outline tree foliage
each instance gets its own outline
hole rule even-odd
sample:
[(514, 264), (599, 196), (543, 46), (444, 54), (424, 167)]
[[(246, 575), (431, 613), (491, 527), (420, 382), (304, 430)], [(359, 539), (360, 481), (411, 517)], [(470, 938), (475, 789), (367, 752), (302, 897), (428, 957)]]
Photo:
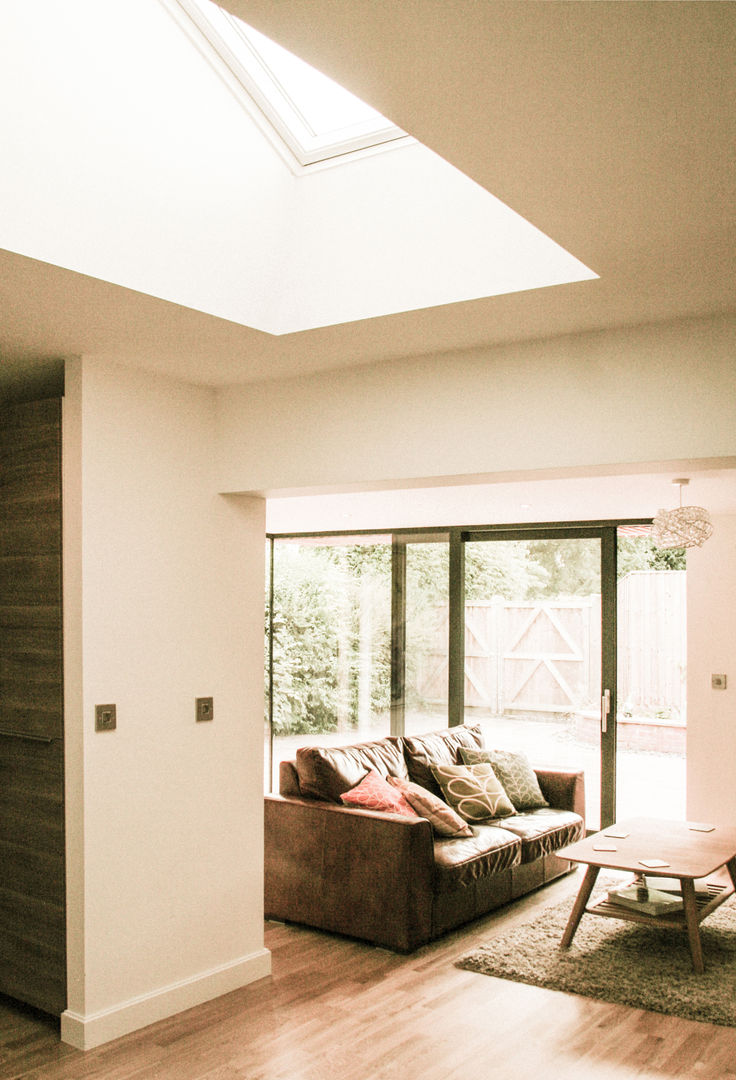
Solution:
[(314, 546), (278, 543), (275, 547), (273, 635), (273, 703), (274, 731), (278, 734), (303, 734), (355, 727), (366, 713), (386, 711), (390, 704), (390, 632), (391, 548), (386, 545)]
[(336, 690), (337, 633), (333, 614), (338, 600), (337, 589), (339, 582), (328, 574), (322, 560), (291, 545), (282, 545), (278, 548), (274, 575), (273, 648), (273, 712), (275, 733), (311, 733), (329, 730), (336, 714)]
[(636, 571), (653, 570), (686, 570), (686, 549), (674, 549), (664, 550), (656, 548), (649, 537), (632, 537), (624, 536), (619, 538), (617, 546), (618, 554), (618, 574), (619, 578)]
[(488, 600), (495, 596), (511, 599), (527, 599), (544, 589), (548, 576), (546, 568), (534, 557), (530, 541), (482, 541), (467, 544), (465, 558), (465, 585), (466, 601), (470, 603)]

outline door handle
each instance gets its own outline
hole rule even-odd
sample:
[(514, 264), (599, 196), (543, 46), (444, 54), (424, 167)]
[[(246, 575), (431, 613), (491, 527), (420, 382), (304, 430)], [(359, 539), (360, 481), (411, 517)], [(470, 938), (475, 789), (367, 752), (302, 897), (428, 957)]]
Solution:
[(601, 702), (601, 733), (607, 733), (608, 718), (610, 713), (611, 703), (611, 693), (609, 689), (605, 689), (603, 692)]
[(54, 740), (50, 737), (27, 733), (14, 730), (0, 729), (0, 737), (14, 738), (23, 740), (50, 744)]

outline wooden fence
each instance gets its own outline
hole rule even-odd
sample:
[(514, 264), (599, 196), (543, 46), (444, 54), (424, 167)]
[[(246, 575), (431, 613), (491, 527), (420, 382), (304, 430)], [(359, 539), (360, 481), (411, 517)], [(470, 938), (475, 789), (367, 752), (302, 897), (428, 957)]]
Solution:
[[(561, 713), (599, 708), (601, 684), (601, 634), (600, 595), (567, 600), (514, 602), (499, 598), (466, 605), (465, 704), (494, 711)], [(684, 719), (685, 654), (685, 571), (631, 573), (619, 583), (619, 707), (640, 711), (669, 711), (674, 717)], [(440, 626), (436, 645), (417, 669), (417, 693), (429, 703), (447, 700), (447, 622)]]
[(619, 710), (630, 708), (634, 712), (650, 712), (671, 710), (673, 718), (686, 719), (686, 571), (644, 571), (631, 573), (619, 582), (618, 633)]

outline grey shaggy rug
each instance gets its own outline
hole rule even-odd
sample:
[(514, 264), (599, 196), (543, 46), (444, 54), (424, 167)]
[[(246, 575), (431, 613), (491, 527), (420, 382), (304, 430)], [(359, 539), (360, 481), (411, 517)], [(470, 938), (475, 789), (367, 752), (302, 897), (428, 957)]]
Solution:
[(736, 899), (727, 901), (700, 925), (705, 966), (702, 976), (693, 972), (686, 933), (584, 914), (569, 950), (561, 950), (560, 942), (573, 902), (573, 898), (549, 908), (532, 921), (485, 943), (457, 961), (457, 966), (491, 976), (572, 993), (652, 1011), (727, 1026), (736, 1026)]

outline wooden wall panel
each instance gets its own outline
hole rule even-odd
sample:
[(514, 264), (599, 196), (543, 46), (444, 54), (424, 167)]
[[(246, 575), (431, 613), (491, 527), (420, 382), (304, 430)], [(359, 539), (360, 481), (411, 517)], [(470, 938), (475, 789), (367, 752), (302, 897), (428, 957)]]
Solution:
[(0, 991), (54, 1014), (66, 1007), (62, 638), (61, 521), (61, 402), (55, 400), (5, 406), (0, 409), (0, 868)]
[(4, 869), (0, 881), (0, 922), (3, 944), (0, 954), (0, 990), (49, 1012), (61, 1012), (65, 1006), (64, 806), (63, 801), (63, 757), (61, 740), (44, 742), (0, 735), (0, 865)]
[(63, 685), (60, 659), (62, 652), (62, 636), (59, 604), (26, 605), (0, 604), (0, 729), (32, 735), (61, 738), (63, 733), (62, 716)]
[(3, 406), (0, 413), (0, 730), (60, 738), (63, 696), (61, 677), (62, 666), (61, 495), (61, 402), (56, 399)]

